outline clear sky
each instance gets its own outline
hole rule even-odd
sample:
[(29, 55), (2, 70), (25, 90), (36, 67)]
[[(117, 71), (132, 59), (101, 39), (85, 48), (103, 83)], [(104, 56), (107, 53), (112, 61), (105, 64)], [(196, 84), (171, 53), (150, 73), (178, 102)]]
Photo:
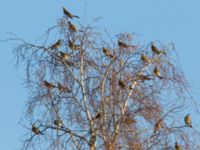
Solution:
[[(186, 76), (194, 91), (193, 96), (199, 103), (200, 75), (200, 71), (199, 67), (200, 61), (200, 16), (200, 0), (168, 0), (164, 1), (158, 0), (31, 0), (0, 0), (0, 41), (9, 38), (8, 32), (13, 32), (18, 36), (30, 42), (36, 41), (44, 32), (48, 28), (56, 24), (57, 20), (62, 16), (62, 7), (64, 6), (74, 13), (80, 16), (85, 23), (97, 17), (102, 17), (102, 19), (96, 24), (98, 28), (106, 29), (112, 34), (123, 32), (128, 32), (137, 33), (141, 41), (140, 43), (146, 44), (151, 41), (155, 40), (159, 40), (163, 43), (169, 44), (173, 42), (175, 45), (179, 55), (179, 58)], [(4, 43), (0, 43), (0, 66), (1, 70), (0, 75), (0, 117), (1, 121), (0, 126), (0, 150), (12, 150), (17, 149), (20, 145), (20, 138), (24, 133), (24, 131), (18, 123), (21, 115), (25, 106), (25, 102), (28, 97), (26, 89), (23, 86), (23, 82), (22, 78), (25, 77), (24, 68), (22, 65), (18, 71), (15, 69), (12, 52), (14, 44), (2, 42)], [(194, 121), (199, 124), (200, 120), (200, 117)]]

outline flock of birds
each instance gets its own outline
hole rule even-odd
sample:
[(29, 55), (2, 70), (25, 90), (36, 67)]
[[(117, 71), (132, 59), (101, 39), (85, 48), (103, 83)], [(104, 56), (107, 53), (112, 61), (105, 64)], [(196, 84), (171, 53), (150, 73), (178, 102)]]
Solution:
[[(57, 85), (55, 85), (45, 80), (44, 82), (44, 86), (50, 91), (51, 89), (56, 88), (61, 92), (67, 91), (70, 92), (70, 90), (66, 87), (61, 84), (62, 83), (57, 83)], [(107, 48), (103, 47), (102, 50), (102, 51), (105, 55), (106, 56), (114, 59), (117, 57)], [(75, 44), (73, 41), (69, 40), (68, 43), (69, 48), (73, 50), (81, 50), (81, 49), (80, 45)], [(187, 114), (184, 118), (185, 126), (188, 127), (192, 128), (192, 124), (190, 114)], [(63, 122), (60, 117), (59, 117), (55, 119), (53, 123), (56, 127), (60, 128), (64, 128), (64, 126)], [(157, 55), (166, 54), (165, 52), (160, 50), (153, 44), (152, 43), (151, 48), (152, 52)], [(79, 16), (74, 15), (70, 13), (67, 9), (63, 7), (63, 12), (66, 17), (71, 19), (75, 18), (79, 18)], [(36, 135), (44, 135), (39, 128), (40, 127), (36, 127), (33, 123), (31, 131)], [(154, 133), (155, 133), (161, 129), (163, 127), (162, 120), (160, 120), (156, 122), (154, 128)], [(59, 51), (60, 57), (62, 60), (66, 60), (70, 58), (70, 56), (69, 54), (65, 52)], [(152, 63), (152, 60), (145, 55), (143, 53), (141, 56), (141, 60), (145, 63), (150, 64)], [(77, 32), (78, 30), (76, 26), (69, 21), (67, 22), (68, 24), (69, 30), (72, 32)], [(159, 68), (156, 65), (153, 71), (153, 73), (154, 75), (161, 79), (163, 78), (161, 75)], [(61, 41), (60, 39), (49, 48), (53, 49), (59, 49), (61, 46)], [(118, 41), (118, 46), (121, 48), (128, 48), (131, 46), (121, 41)], [(125, 88), (127, 88), (127, 86), (124, 81), (120, 79), (118, 82), (118, 86), (124, 89)], [(146, 75), (140, 75), (139, 78), (141, 80), (151, 80), (152, 78)], [(181, 146), (176, 142), (175, 143), (175, 150), (181, 150)], [(97, 113), (93, 119), (99, 119), (102, 115), (101, 113)], [(131, 89), (131, 87), (128, 88)]]

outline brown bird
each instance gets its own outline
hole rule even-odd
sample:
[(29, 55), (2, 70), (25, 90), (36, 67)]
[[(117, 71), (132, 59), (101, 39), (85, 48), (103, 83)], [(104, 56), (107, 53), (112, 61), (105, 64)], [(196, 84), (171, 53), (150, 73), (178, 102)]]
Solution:
[(76, 26), (69, 21), (68, 23), (69, 27), (69, 30), (73, 32), (77, 32), (77, 30)]
[(159, 55), (160, 54), (167, 54), (163, 51), (160, 51), (153, 43), (151, 46), (152, 53), (153, 51), (154, 53)]
[(49, 48), (53, 49), (57, 49), (61, 47), (61, 40), (60, 39)]
[(142, 81), (149, 80), (153, 79), (147, 75), (141, 75), (143, 74), (139, 75), (138, 79)]
[(103, 47), (103, 53), (107, 56), (113, 58), (113, 55), (107, 48)]
[(34, 125), (32, 125), (32, 132), (38, 135), (39, 134), (44, 135), (39, 129), (39, 128)]
[(123, 122), (128, 125), (130, 125), (137, 122), (136, 121), (135, 119), (129, 117), (125, 117), (124, 121)]
[(124, 81), (120, 79), (118, 82), (118, 84), (121, 88), (125, 88), (126, 86), (125, 82)]
[(160, 71), (156, 65), (153, 71), (154, 75), (161, 79), (162, 79), (162, 77)]
[(184, 118), (184, 119), (186, 126), (192, 128), (192, 124), (190, 114), (187, 114)]
[(118, 39), (118, 44), (120, 48), (128, 48), (130, 46), (125, 43), (119, 40)]
[(59, 81), (57, 84), (57, 87), (60, 93), (64, 92), (65, 88)]
[(66, 60), (71, 56), (67, 53), (60, 51), (59, 51), (61, 59)]
[(176, 142), (175, 143), (175, 150), (182, 150), (180, 145)]
[(81, 46), (76, 44), (70, 40), (68, 40), (68, 45), (71, 50), (81, 50)]
[(64, 7), (63, 8), (63, 12), (65, 16), (71, 19), (73, 19), (74, 17), (77, 18), (81, 18), (79, 16), (73, 15)]
[(155, 133), (161, 129), (162, 127), (162, 122), (163, 121), (159, 120), (155, 123), (154, 129), (154, 133)]
[(49, 82), (45, 80), (44, 81), (44, 85), (47, 89), (48, 87), (48, 90), (52, 90), (51, 89), (56, 87), (56, 86)]
[(149, 58), (143, 54), (141, 56), (141, 60), (146, 63), (150, 64), (151, 62), (150, 58)]
[(54, 125), (56, 125), (58, 127), (63, 128), (64, 126), (62, 121), (60, 117), (58, 117), (58, 118), (54, 120)]

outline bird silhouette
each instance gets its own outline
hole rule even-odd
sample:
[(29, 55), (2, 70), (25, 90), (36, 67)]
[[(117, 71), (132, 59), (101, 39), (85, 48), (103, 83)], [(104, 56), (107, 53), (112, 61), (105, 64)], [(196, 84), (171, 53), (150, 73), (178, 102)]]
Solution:
[(65, 16), (71, 19), (73, 19), (74, 17), (77, 18), (81, 18), (79, 16), (73, 15), (64, 7), (63, 8), (63, 12)]
[(118, 84), (121, 88), (125, 88), (126, 86), (125, 82), (124, 81), (120, 79), (118, 82)]
[(121, 48), (128, 48), (130, 46), (125, 43), (119, 40), (118, 41), (118, 46)]
[(49, 48), (53, 49), (57, 49), (61, 47), (61, 40), (60, 39)]
[(40, 134), (43, 135), (43, 134), (40, 130), (39, 128), (34, 125), (32, 125), (32, 132), (36, 134), (36, 135)]
[(191, 128), (192, 128), (192, 124), (190, 114), (187, 114), (184, 118), (184, 119), (186, 126), (190, 127)]

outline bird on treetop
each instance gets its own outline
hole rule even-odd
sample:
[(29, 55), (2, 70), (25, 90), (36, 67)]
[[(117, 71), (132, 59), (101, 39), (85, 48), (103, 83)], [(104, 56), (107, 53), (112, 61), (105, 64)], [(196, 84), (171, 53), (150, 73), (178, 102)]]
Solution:
[(160, 51), (152, 42), (151, 47), (152, 52), (154, 52), (154, 53), (159, 55), (160, 54), (167, 54), (163, 51)]
[(73, 19), (74, 17), (77, 18), (81, 18), (79, 16), (73, 15), (64, 7), (63, 8), (63, 12), (65, 16), (71, 19)]
[(118, 39), (118, 44), (120, 48), (128, 48), (130, 46), (125, 43), (119, 40)]

